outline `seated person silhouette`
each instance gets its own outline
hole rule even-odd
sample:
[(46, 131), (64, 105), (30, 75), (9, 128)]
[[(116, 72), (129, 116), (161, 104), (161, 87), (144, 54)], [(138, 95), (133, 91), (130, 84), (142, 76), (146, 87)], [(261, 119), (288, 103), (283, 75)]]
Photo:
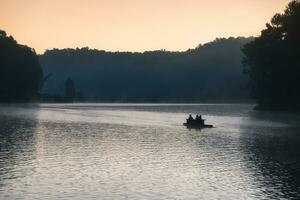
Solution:
[(202, 120), (202, 116), (200, 115), (196, 115), (196, 121), (201, 121)]
[(204, 125), (204, 120), (203, 120), (201, 115), (196, 115), (196, 120), (195, 121), (199, 124)]
[(187, 118), (187, 123), (189, 123), (193, 121), (194, 121), (194, 119), (190, 113), (188, 120)]

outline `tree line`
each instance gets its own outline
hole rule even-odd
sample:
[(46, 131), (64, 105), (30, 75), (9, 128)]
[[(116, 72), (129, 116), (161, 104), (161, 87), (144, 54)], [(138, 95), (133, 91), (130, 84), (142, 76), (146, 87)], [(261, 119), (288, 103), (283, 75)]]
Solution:
[(33, 49), (27, 46), (18, 44), (16, 40), (12, 36), (8, 36), (5, 31), (0, 30), (0, 102), (22, 102), (32, 100), (37, 98), (39, 93), (41, 79), (42, 81), (43, 71), (41, 65), (40, 65), (38, 57)]
[(266, 23), (266, 28), (262, 30), (261, 35), (251, 42), (245, 45), (243, 49), (245, 56), (243, 60), (245, 68), (245, 72), (249, 74), (251, 82), (250, 83), (252, 95), (257, 99), (258, 108), (262, 109), (281, 110), (300, 110), (300, 28), (300, 0), (294, 0), (289, 3), (283, 14), (275, 14), (270, 23)]
[(150, 51), (141, 53), (135, 52), (109, 52), (86, 48), (76, 49), (60, 49), (47, 50), (44, 54), (40, 56), (40, 61), (44, 69), (45, 74), (54, 74), (45, 85), (43, 93), (50, 95), (59, 94), (64, 94), (63, 82), (69, 77), (71, 77), (78, 93), (83, 97), (89, 101), (119, 101), (142, 102), (186, 102), (243, 100), (249, 98), (249, 96), (246, 90), (248, 78), (242, 71), (242, 66), (241, 62), (242, 56), (241, 47), (253, 38), (221, 38), (214, 41), (183, 52), (174, 52), (162, 50), (156, 51)]

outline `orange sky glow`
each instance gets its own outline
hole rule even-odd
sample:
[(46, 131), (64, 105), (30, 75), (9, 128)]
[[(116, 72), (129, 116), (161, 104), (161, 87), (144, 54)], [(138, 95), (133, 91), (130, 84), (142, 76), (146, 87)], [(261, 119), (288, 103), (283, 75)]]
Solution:
[(43, 53), (46, 49), (59, 48), (66, 48), (87, 47), (111, 51), (140, 51), (164, 49), (175, 51), (180, 51), (195, 47), (199, 44), (214, 40), (216, 37), (257, 36), (274, 14), (283, 11), (289, 0), (228, 0), (224, 1), (192, 0), (0, 0), (0, 29), (4, 30), (11, 35), (20, 43), (34, 48), (39, 53)]

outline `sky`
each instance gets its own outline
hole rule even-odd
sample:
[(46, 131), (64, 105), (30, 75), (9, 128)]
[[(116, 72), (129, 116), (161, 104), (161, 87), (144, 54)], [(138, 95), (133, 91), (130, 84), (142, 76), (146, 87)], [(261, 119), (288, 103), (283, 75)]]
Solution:
[(33, 48), (39, 53), (43, 53), (45, 49), (87, 47), (110, 51), (143, 51), (164, 49), (174, 51), (182, 51), (213, 40), (218, 37), (257, 36), (274, 14), (283, 11), (290, 0), (182, 0), (0, 0), (0, 29), (4, 30), (21, 44), (25, 44)]

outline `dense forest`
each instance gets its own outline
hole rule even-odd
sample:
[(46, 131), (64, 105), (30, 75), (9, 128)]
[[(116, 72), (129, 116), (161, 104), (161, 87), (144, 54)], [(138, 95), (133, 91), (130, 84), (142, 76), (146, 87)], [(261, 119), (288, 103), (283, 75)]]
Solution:
[(245, 46), (243, 49), (245, 56), (243, 60), (245, 67), (245, 71), (250, 75), (251, 81), (251, 87), (252, 93), (257, 100), (260, 109), (283, 110), (300, 110), (300, 27), (300, 1), (296, 0), (289, 3), (284, 13), (274, 15), (270, 23), (266, 24), (266, 28), (262, 31), (260, 36)]
[(75, 100), (98, 101), (163, 102), (184, 102), (244, 100), (249, 98), (247, 90), (248, 76), (244, 74), (241, 62), (242, 56), (241, 47), (252, 40), (254, 38), (240, 38), (217, 39), (214, 41), (183, 52), (172, 52), (163, 50), (157, 51), (152, 51), (140, 53), (136, 52), (109, 52), (86, 48), (76, 49), (58, 49), (48, 50), (42, 55), (40, 55), (40, 62), (48, 79), (44, 85), (42, 92), (45, 96), (62, 95), (66, 92), (65, 84), (67, 80), (70, 88), (71, 80), (76, 94)]
[(38, 58), (34, 50), (26, 46), (18, 44), (16, 40), (12, 36), (8, 36), (5, 31), (0, 30), (0, 102), (21, 102), (33, 100), (38, 98), (38, 94), (43, 75), (41, 66), (40, 66)]

